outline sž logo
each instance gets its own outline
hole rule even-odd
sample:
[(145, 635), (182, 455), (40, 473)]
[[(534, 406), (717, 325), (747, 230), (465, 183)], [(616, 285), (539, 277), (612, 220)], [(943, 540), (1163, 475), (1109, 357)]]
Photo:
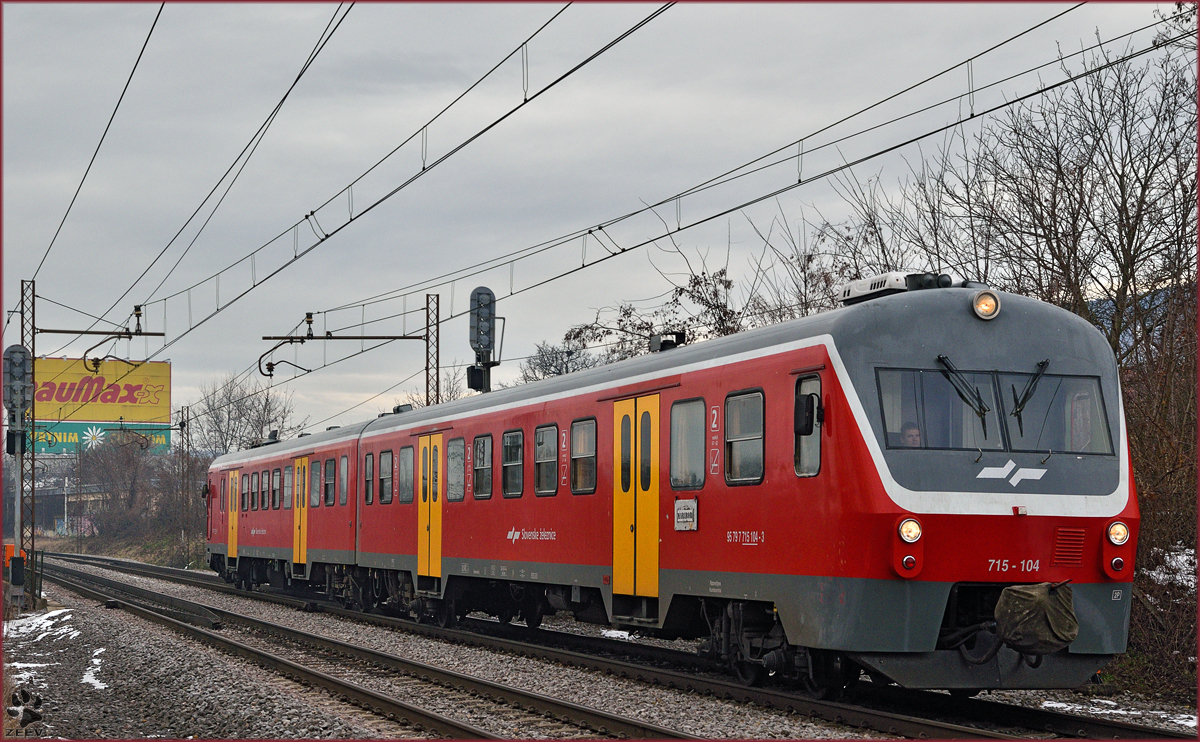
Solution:
[[(1006, 479), (1016, 466), (1014, 462), (1010, 459), (1004, 467), (984, 467), (976, 477), (978, 479)], [(1022, 481), (1027, 479), (1032, 480), (1040, 480), (1048, 470), (1035, 468), (1019, 468), (1008, 482), (1014, 487)]]
[(521, 534), (520, 530), (514, 527), (507, 533), (507, 538), (510, 542), (514, 543), (521, 538)]

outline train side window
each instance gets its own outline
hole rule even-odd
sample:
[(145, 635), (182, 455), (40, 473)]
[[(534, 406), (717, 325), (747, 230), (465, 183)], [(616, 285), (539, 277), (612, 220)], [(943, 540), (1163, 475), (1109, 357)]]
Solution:
[(520, 497), (523, 489), (523, 430), (504, 432), (502, 440), (502, 488), (504, 497)]
[(259, 472), (251, 473), (250, 484), (250, 500), (251, 510), (258, 511), (259, 497), (258, 493), (259, 485)]
[(227, 478), (223, 476), (221, 480), (220, 499), (220, 512), (226, 512), (227, 494)]
[[(794, 463), (797, 476), (806, 477), (816, 476), (820, 471), (821, 448), (821, 438), (823, 426), (823, 409), (821, 391), (821, 382), (819, 376), (811, 376), (798, 379), (796, 387), (796, 396), (794, 428)], [(807, 434), (801, 434), (800, 429), (805, 418), (811, 416), (811, 431)]]
[(447, 501), (457, 502), (465, 499), (465, 469), (466, 463), (465, 458), (465, 438), (457, 438), (448, 442), (446, 448), (447, 461), (446, 465)]
[(340, 459), (339, 483), (339, 505), (347, 505), (348, 471), (348, 457), (343, 455)]
[(570, 470), (571, 490), (573, 494), (587, 494), (594, 493), (596, 489), (596, 419), (590, 419), (573, 422), (571, 428)]
[(400, 449), (398, 453), (397, 474), (398, 503), (413, 503), (414, 493), (414, 449), (411, 445)]
[(678, 490), (700, 489), (704, 486), (706, 470), (706, 407), (703, 398), (676, 402), (672, 405), (671, 412), (670, 449), (670, 480), (672, 488)]
[(473, 465), (474, 469), (474, 499), (487, 499), (491, 497), (492, 491), (492, 435), (476, 436), (473, 443), (474, 447)]
[(763, 414), (764, 399), (760, 391), (729, 396), (726, 400), (725, 411), (725, 480), (732, 484), (755, 484), (762, 481), (764, 470)]
[(271, 509), (279, 509), (281, 504), (281, 470), (277, 468), (272, 471), (271, 488)]
[(320, 461), (315, 459), (310, 462), (311, 477), (310, 475), (309, 500), (310, 509), (319, 507), (321, 501), (322, 483), (322, 467)]
[(621, 463), (621, 492), (630, 492), (631, 482), (632, 431), (632, 425), (630, 415), (623, 415), (621, 423), (621, 449), (620, 453)]
[(325, 506), (332, 506), (335, 504), (336, 462), (333, 458), (325, 461), (324, 502)]
[(557, 491), (558, 479), (557, 473), (558, 465), (558, 430), (557, 425), (535, 428), (535, 480), (534, 484), (535, 494), (542, 496), (554, 495)]
[(250, 509), (251, 491), (250, 486), (251, 482), (249, 474), (243, 474), (241, 478), (241, 510), (246, 511)]
[(288, 510), (292, 509), (293, 487), (293, 470), (291, 465), (284, 467), (283, 474), (283, 509)]
[(364, 483), (363, 487), (364, 499), (365, 504), (369, 505), (373, 503), (374, 472), (374, 459), (373, 454), (369, 453), (364, 456)]
[(388, 504), (392, 502), (393, 496), (393, 453), (390, 449), (379, 454), (379, 478), (378, 487), (380, 504)]

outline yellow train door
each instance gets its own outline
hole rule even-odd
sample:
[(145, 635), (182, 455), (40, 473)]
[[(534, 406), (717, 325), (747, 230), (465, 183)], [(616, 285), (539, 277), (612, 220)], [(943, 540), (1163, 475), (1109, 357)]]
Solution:
[(649, 395), (635, 399), (621, 400), (614, 403), (613, 592), (617, 594), (658, 598), (659, 573), (659, 395)]
[(227, 559), (237, 558), (238, 523), (240, 516), (239, 472), (235, 470), (228, 473), (229, 481), (228, 487), (229, 501), (227, 524), (228, 533), (227, 538)]
[(441, 469), (442, 435), (421, 436), (418, 443), (420, 500), (418, 510), (418, 576), (441, 577), (442, 506), (443, 494), (442, 484), (444, 479)]
[(301, 457), (294, 460), (293, 552), (293, 565), (301, 565), (307, 562), (306, 548), (307, 544), (308, 505), (309, 499), (308, 491), (309, 483), (309, 458)]

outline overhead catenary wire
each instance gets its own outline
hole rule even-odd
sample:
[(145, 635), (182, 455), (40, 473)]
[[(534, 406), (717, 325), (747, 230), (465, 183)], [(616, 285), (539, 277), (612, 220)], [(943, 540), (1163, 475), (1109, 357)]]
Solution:
[[(175, 234), (140, 274), (101, 316), (105, 317), (125, 299), (178, 239), (209, 202), (234, 170), (238, 168), (237, 172), (227, 185), (226, 194), (249, 161), (251, 156), (290, 95), (347, 15), (355, 3), (351, 3), (338, 21), (338, 14), (344, 3), (337, 7), (305, 61), (296, 77), (264, 121), (192, 213)], [(54, 355), (60, 352), (78, 339), (77, 336), (50, 354)], [(219, 201), (205, 221), (205, 226), (221, 205)], [(87, 329), (93, 329), (94, 324)]]
[[(440, 164), (524, 107), (532, 103), (539, 97), (575, 73), (671, 7), (674, 3), (667, 3), (659, 8), (563, 74), (542, 88), (536, 93), (477, 132), (430, 164), (427, 170), (419, 173), (374, 202), (360, 213), (355, 220), (369, 212), (413, 182), (424, 173)], [(259, 286), (282, 272), (352, 223), (348, 221), (326, 232), (324, 237), (303, 250), (299, 254), (268, 273), (250, 287), (237, 294), (224, 305), (216, 308), (175, 337), (167, 341), (146, 359), (151, 360), (225, 310)], [(184, 295), (215, 277), (210, 277), (172, 295), (177, 296)], [(253, 257), (254, 252), (234, 265)], [(164, 298), (153, 303), (164, 302)]]
[(149, 41), (165, 6), (163, 1), (158, 10), (116, 104), (77, 188), (48, 246), (32, 276), (34, 280), (43, 266), (60, 233), (74, 205), (103, 144), (143, 56)]
[[(689, 188), (647, 206), (583, 229), (574, 231), (501, 256), (483, 261), (459, 270), (445, 273), (431, 279), (324, 310), (331, 312), (358, 306), (360, 303), (369, 304), (405, 293), (423, 286), (443, 285), (435, 282), (445, 279), (466, 277), (507, 264), (509, 258), (528, 252), (534, 254), (542, 251), (537, 248), (556, 247), (631, 218), (724, 181), (728, 177), (761, 161), (866, 113), (947, 74), (1008, 44), (1060, 18), (1086, 4), (1081, 2), (987, 48), (963, 60), (818, 129), (798, 139)], [(465, 270), (477, 272), (462, 275)]]
[[(345, 303), (317, 313), (333, 313), (390, 301), (492, 271), (507, 265), (511, 268), (517, 262), (528, 259), (594, 234), (606, 234), (604, 228), (661, 205), (721, 184), (762, 171), (836, 145), (963, 98), (969, 93), (962, 93), (846, 135), (811, 149), (804, 150), (749, 170), (744, 170), (723, 180), (714, 179), (645, 208), (628, 213), (584, 230), (580, 229), (558, 237), (419, 282), (370, 297), (360, 303)], [(1127, 33), (1007, 76), (975, 89), (979, 92), (1082, 55), (1159, 25), (1166, 21), (1158, 21)], [(374, 324), (403, 316), (406, 312), (385, 315), (371, 319), (365, 324)], [(615, 251), (600, 243), (610, 255), (623, 250), (614, 243)], [(357, 323), (338, 328), (342, 330), (357, 328)], [(778, 152), (789, 149), (791, 144), (773, 151)], [(590, 266), (585, 257), (580, 267)], [(768, 155), (751, 162), (761, 162)], [(800, 141), (814, 136), (816, 131)], [(828, 130), (828, 126), (818, 131)]]
[[(497, 297), (496, 302), (540, 287), (578, 272), (592, 266), (635, 250), (677, 233), (722, 217), (817, 180), (823, 179), (904, 147), (945, 132), (958, 126), (963, 122), (955, 121), (892, 145), (820, 173), (798, 183), (790, 184), (737, 205), (709, 215), (676, 229), (668, 229), (662, 234), (622, 249), (616, 253), (599, 258), (586, 266), (575, 267), (516, 291), (506, 296)], [(1092, 75), (1116, 65), (1155, 51), (1157, 47), (1148, 47), (1086, 70), (1056, 83), (1045, 86), (977, 113), (969, 118), (974, 119), (986, 116)], [(467, 310), (441, 319), (442, 324), (466, 315)], [(1189, 34), (1182, 34), (1166, 41), (1166, 44), (1184, 38)], [(386, 342), (353, 355), (360, 355), (387, 344)], [(320, 366), (309, 373), (320, 371)]]

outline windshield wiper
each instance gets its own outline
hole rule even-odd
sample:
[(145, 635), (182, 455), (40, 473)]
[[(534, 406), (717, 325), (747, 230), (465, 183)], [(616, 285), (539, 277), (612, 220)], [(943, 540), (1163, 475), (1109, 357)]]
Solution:
[(1010, 414), (1017, 418), (1020, 434), (1023, 438), (1023, 426), (1022, 413), (1025, 406), (1032, 397), (1036, 389), (1038, 382), (1048, 366), (1050, 360), (1046, 359), (1037, 363), (1038, 369), (1032, 377), (1019, 397), (1017, 393), (1014, 385), (1011, 387), (1013, 396), (1014, 406)]
[(967, 379), (950, 361), (946, 355), (940, 355), (936, 358), (945, 368), (942, 374), (951, 384), (959, 396), (976, 414), (980, 420), (985, 441), (987, 438), (986, 413), (991, 410), (985, 403), (977, 388), (973, 387)]

